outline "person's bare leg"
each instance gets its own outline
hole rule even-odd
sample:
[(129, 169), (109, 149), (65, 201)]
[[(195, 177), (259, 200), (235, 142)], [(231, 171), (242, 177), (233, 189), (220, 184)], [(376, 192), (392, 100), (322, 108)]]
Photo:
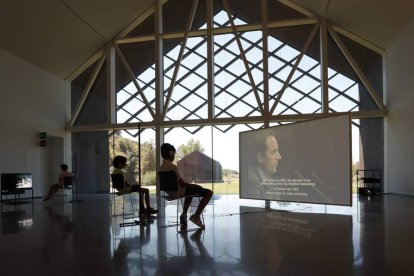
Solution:
[(156, 214), (158, 211), (154, 209), (150, 206), (150, 197), (149, 190), (145, 188), (141, 188), (141, 192), (145, 195), (142, 196), (144, 196), (146, 211), (147, 215)]
[(140, 186), (138, 185), (131, 185), (133, 186), (128, 186), (126, 187), (126, 191), (127, 193), (134, 192), (138, 193), (139, 197), (139, 210), (140, 214), (145, 214), (146, 212), (146, 207), (144, 206), (145, 194), (144, 190), (147, 190), (144, 188), (140, 188)]
[(43, 199), (43, 201), (47, 201), (48, 200), (52, 197), (53, 191), (53, 186), (52, 186), (49, 191), (47, 196)]
[(213, 193), (210, 189), (208, 193), (208, 194), (203, 197), (200, 202), (200, 203), (197, 208), (195, 214), (194, 212), (194, 216), (199, 217), (204, 209), (207, 205), (211, 198), (213, 194)]
[(48, 200), (57, 192), (58, 188), (58, 184), (54, 184), (50, 189), (48, 195), (44, 200), (44, 201)]
[(182, 213), (180, 216), (180, 224), (182, 224), (184, 226), (188, 225), (187, 224), (187, 213), (192, 201), (192, 197), (186, 197), (184, 200), (183, 212)]
[(192, 197), (186, 197), (184, 200), (183, 213), (181, 214), (186, 216), (189, 208), (191, 204), (192, 200)]

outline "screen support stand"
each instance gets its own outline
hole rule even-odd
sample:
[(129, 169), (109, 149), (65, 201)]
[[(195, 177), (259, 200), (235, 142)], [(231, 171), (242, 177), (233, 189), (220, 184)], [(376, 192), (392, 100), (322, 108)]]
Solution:
[(78, 195), (77, 178), (77, 166), (76, 151), (74, 154), (74, 169), (73, 171), (74, 177), (72, 185), (75, 187), (75, 200), (72, 199), (72, 200), (68, 202), (70, 203), (82, 202), (82, 200), (78, 200)]
[(78, 190), (77, 184), (77, 180), (75, 175), (73, 182), (74, 180), (75, 194), (75, 200), (72, 199), (72, 200), (68, 202), (71, 203), (82, 202), (82, 200), (79, 200), (78, 197), (78, 193), (77, 188)]
[(265, 200), (265, 208), (266, 210), (270, 210), (270, 200)]

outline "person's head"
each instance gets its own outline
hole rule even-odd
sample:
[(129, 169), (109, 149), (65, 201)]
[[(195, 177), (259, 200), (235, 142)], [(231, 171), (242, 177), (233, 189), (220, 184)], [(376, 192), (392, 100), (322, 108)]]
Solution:
[(164, 160), (168, 160), (172, 162), (174, 160), (175, 156), (176, 150), (174, 146), (168, 143), (165, 143), (161, 145), (161, 155)]
[(68, 169), (68, 165), (66, 164), (61, 164), (60, 167), (62, 171), (67, 171)]
[(263, 172), (270, 176), (276, 173), (277, 168), (278, 164), (282, 157), (279, 151), (279, 147), (278, 142), (274, 133), (270, 132), (264, 137), (265, 138), (261, 141), (261, 145), (258, 149), (256, 156), (258, 164), (261, 168)]
[(125, 168), (127, 162), (127, 158), (125, 156), (117, 155), (119, 156), (115, 156), (113, 160), (113, 164), (114, 168), (121, 169)]

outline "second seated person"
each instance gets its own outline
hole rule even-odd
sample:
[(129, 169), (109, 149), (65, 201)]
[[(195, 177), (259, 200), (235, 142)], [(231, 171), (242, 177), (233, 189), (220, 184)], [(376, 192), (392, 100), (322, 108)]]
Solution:
[(73, 173), (68, 171), (68, 165), (66, 164), (62, 164), (60, 165), (61, 171), (58, 177), (58, 183), (52, 185), (47, 196), (44, 200), (45, 201), (49, 200), (59, 189), (63, 189), (64, 185), (64, 181), (65, 177), (74, 177), (74, 175)]
[(142, 214), (150, 215), (152, 214), (156, 214), (158, 211), (152, 208), (151, 209), (150, 203), (149, 190), (146, 188), (139, 187), (141, 186), (137, 184), (130, 185), (130, 184), (126, 182), (126, 175), (123, 169), (126, 167), (127, 162), (127, 158), (124, 156), (119, 155), (114, 157), (113, 162), (113, 166), (114, 168), (112, 172), (114, 174), (121, 174), (123, 177), (125, 182), (123, 187), (112, 187), (114, 188), (119, 192), (127, 194), (133, 192), (141, 193), (144, 196), (145, 206), (144, 210), (140, 210), (141, 215)]
[(203, 196), (195, 212), (189, 219), (191, 221), (199, 227), (201, 228), (205, 228), (205, 225), (201, 221), (200, 217), (204, 209), (212, 197), (213, 193), (210, 189), (203, 188), (202, 186), (195, 184), (191, 184), (184, 181), (181, 177), (178, 170), (177, 166), (173, 163), (175, 156), (176, 150), (174, 146), (168, 143), (161, 144), (161, 155), (163, 159), (162, 163), (160, 167), (160, 172), (167, 171), (174, 171), (177, 176), (179, 184), (179, 196), (185, 196), (183, 211), (180, 217), (180, 222), (183, 226), (187, 224), (187, 212), (191, 204), (192, 196)]

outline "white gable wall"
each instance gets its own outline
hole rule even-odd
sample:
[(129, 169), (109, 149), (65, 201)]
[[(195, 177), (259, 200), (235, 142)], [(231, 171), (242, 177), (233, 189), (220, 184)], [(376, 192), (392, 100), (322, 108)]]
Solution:
[(387, 51), (386, 58), (387, 100), (387, 104), (389, 112), (387, 117), (386, 140), (385, 142), (387, 155), (386, 160), (386, 166), (388, 169), (387, 184), (388, 182), (388, 192), (401, 194), (414, 195), (414, 72), (414, 20), (412, 20), (400, 34)]
[(34, 196), (41, 196), (44, 192), (42, 187), (45, 173), (42, 164), (44, 162), (46, 149), (39, 147), (39, 132), (47, 132), (48, 135), (62, 137), (66, 135), (64, 128), (66, 120), (66, 103), (65, 84), (64, 80), (50, 74), (0, 48), (0, 172), (28, 172), (33, 173)]

